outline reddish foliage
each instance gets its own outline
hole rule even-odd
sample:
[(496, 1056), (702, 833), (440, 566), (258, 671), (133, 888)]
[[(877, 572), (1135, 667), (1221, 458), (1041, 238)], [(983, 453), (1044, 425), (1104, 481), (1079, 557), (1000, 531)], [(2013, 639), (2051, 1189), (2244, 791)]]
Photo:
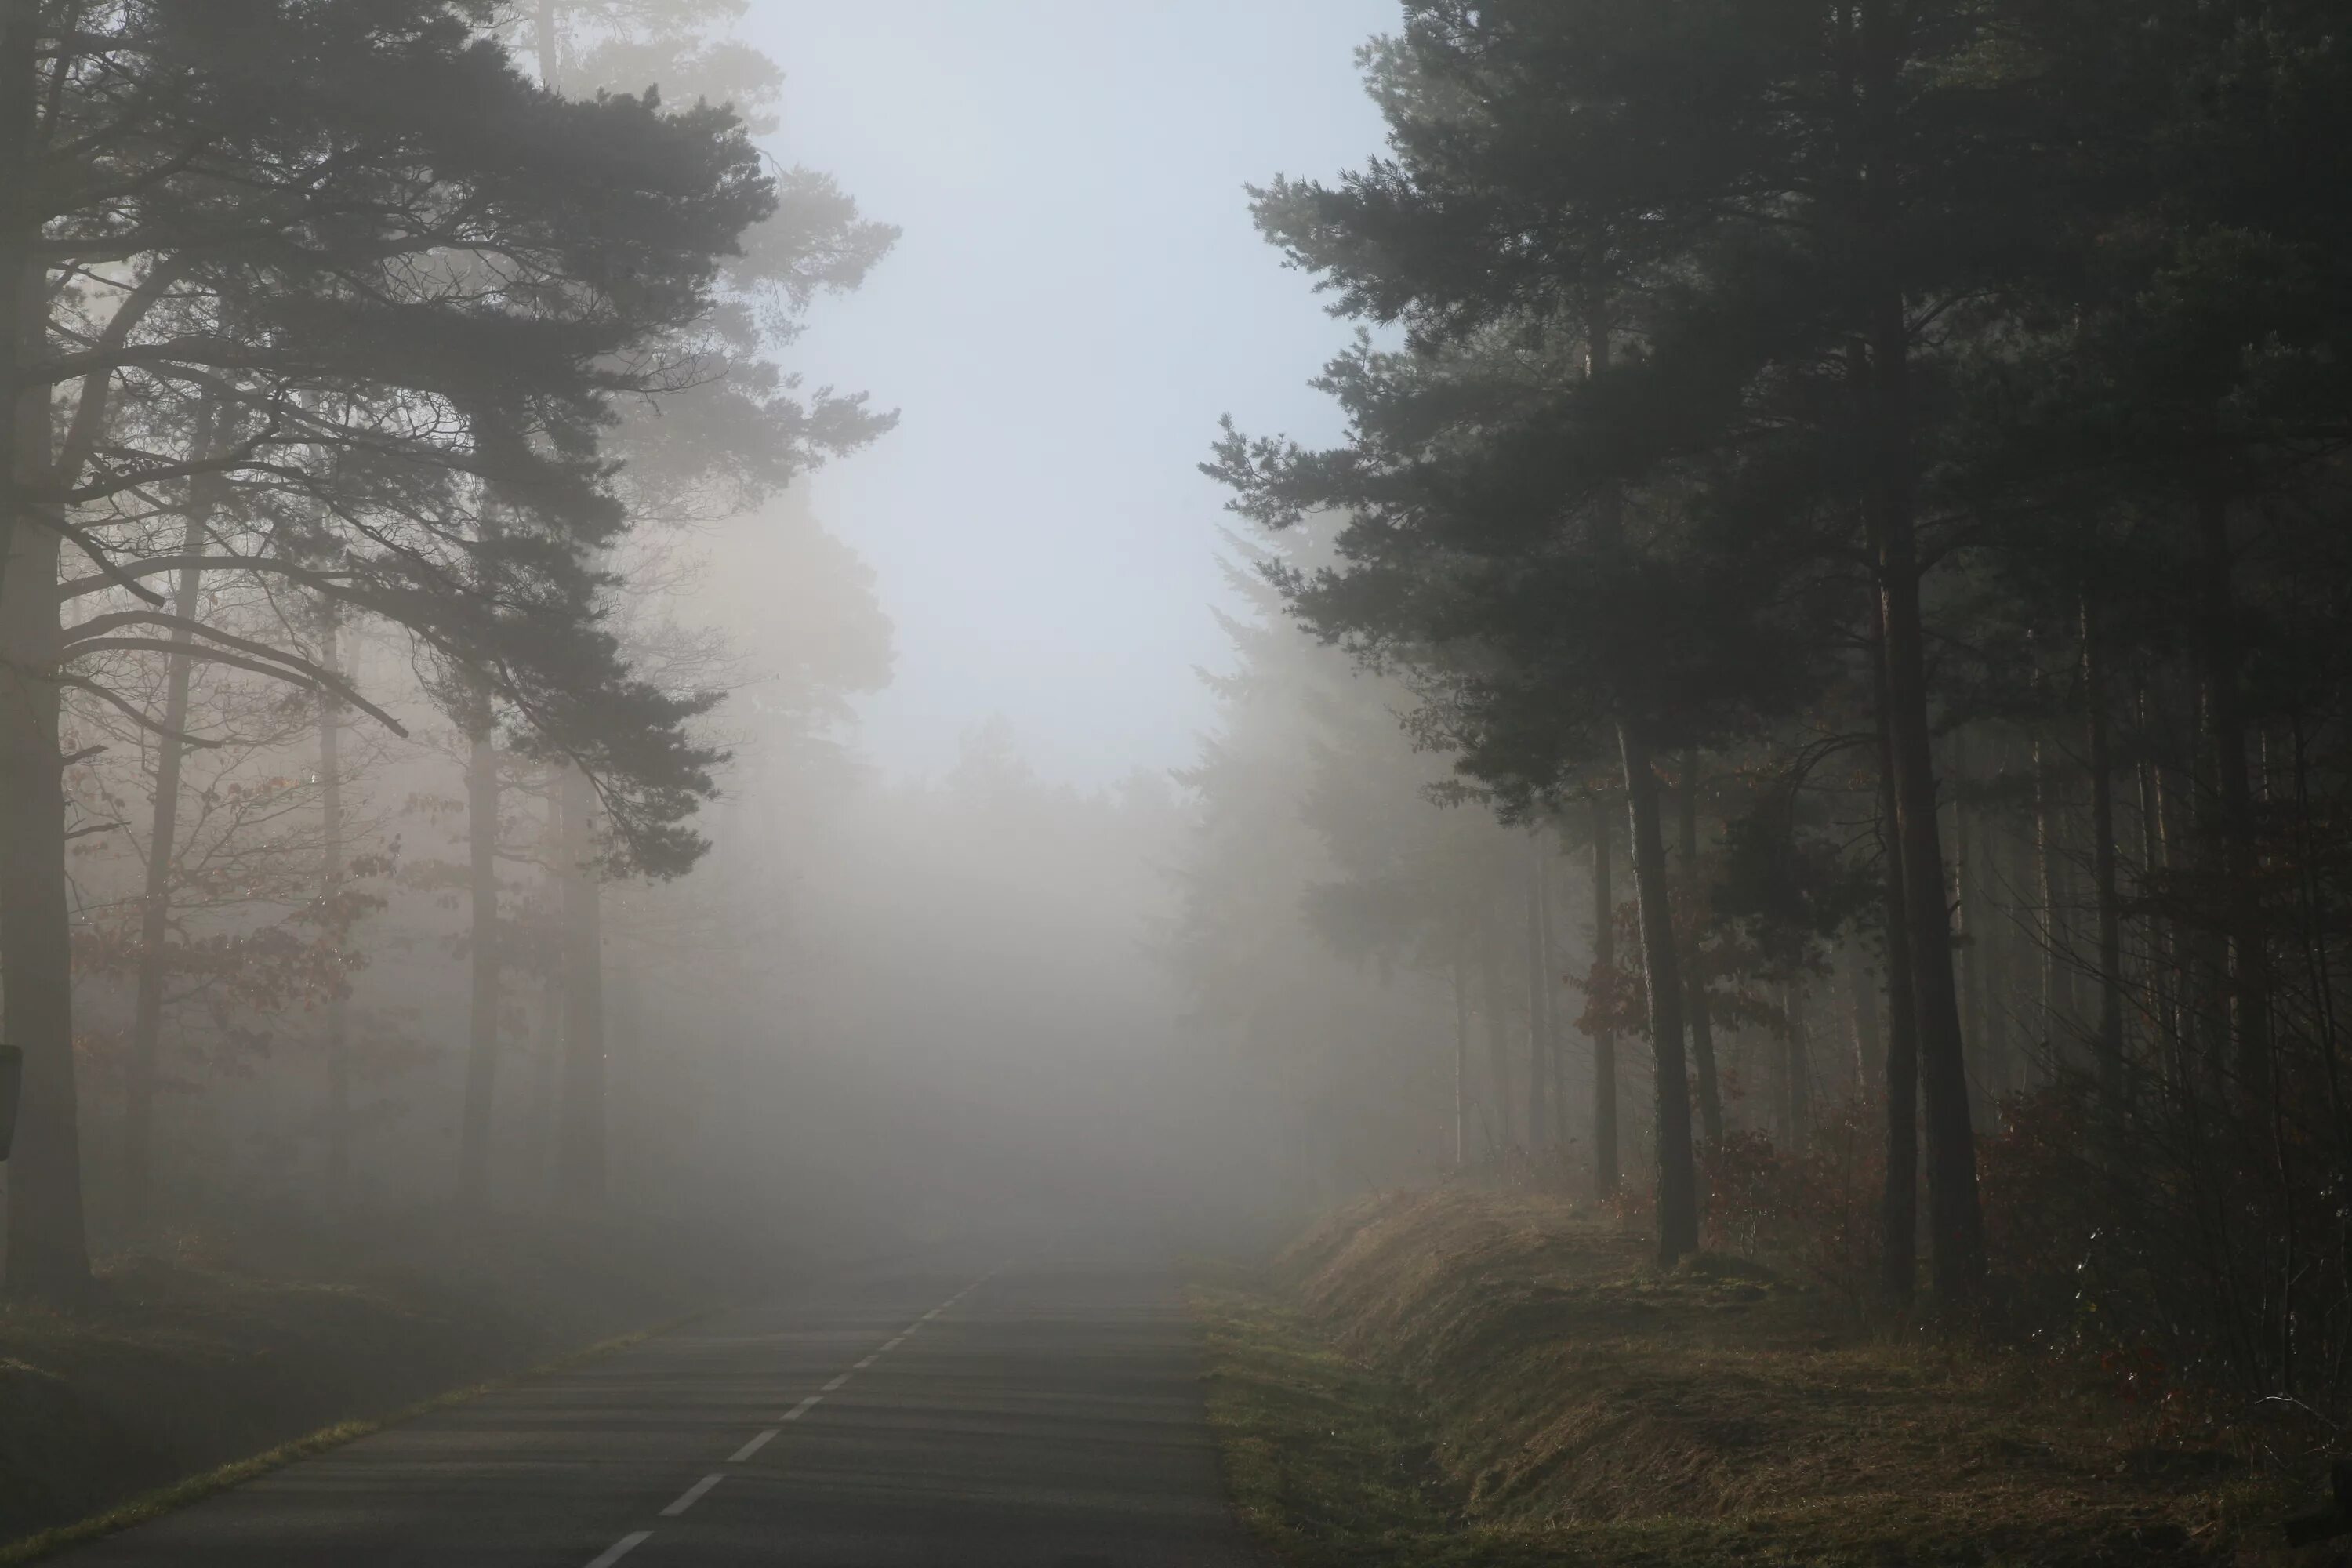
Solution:
[(1858, 1300), (1874, 1280), (1880, 1243), (1880, 1196), (1884, 1188), (1884, 1162), (1875, 1113), (1858, 1101), (1839, 1105), (1801, 1149), (1783, 1150), (1763, 1132), (1736, 1130), (1704, 1152), (1703, 1173), (1707, 1193), (1706, 1222), (1710, 1244), (1724, 1250), (1769, 1257), (1801, 1270), (1841, 1295)]

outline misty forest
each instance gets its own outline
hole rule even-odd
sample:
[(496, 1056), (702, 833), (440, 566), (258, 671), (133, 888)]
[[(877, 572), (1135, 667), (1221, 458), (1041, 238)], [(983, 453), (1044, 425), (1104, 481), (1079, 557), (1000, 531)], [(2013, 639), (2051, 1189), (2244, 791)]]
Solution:
[(15, 377), (0, 451), (0, 1564), (2341, 1564), (2352, 1539), (2352, 13), (2343, 0), (899, 0), (840, 15), (782, 0), (0, 0), (0, 358)]

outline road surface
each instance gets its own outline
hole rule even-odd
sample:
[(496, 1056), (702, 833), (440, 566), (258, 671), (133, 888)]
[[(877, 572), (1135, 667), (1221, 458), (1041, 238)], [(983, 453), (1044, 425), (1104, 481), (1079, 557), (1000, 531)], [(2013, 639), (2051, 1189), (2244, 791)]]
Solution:
[(1133, 1265), (1047, 1260), (967, 1269), (915, 1268), (833, 1283), (779, 1306), (732, 1311), (593, 1364), (423, 1418), (292, 1467), (59, 1559), (73, 1568), (709, 1568), (742, 1563), (851, 1568), (1259, 1568), (1263, 1562), (1228, 1515), (1187, 1329), (1165, 1271)]

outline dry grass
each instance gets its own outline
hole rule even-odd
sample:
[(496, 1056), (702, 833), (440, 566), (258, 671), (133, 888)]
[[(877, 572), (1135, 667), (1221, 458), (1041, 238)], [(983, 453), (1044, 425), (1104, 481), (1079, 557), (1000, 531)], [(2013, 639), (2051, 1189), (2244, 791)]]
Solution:
[[(2169, 1443), (2098, 1378), (1942, 1335), (1864, 1327), (1835, 1305), (1740, 1261), (1703, 1257), (1665, 1276), (1645, 1266), (1642, 1239), (1552, 1201), (1452, 1190), (1370, 1200), (1320, 1226), (1277, 1259), (1265, 1292), (1201, 1291), (1217, 1364), (1216, 1407), (1238, 1489), (1275, 1542), (1299, 1563), (2165, 1563), (2228, 1561), (2260, 1544), (2284, 1505), (2284, 1489), (2225, 1452)], [(1386, 1521), (1350, 1555), (1306, 1555), (1271, 1515), (1317, 1513), (1312, 1540), (1339, 1542), (1349, 1509), (1370, 1510)], [(1309, 1450), (1349, 1433), (1347, 1451), (1316, 1460)]]

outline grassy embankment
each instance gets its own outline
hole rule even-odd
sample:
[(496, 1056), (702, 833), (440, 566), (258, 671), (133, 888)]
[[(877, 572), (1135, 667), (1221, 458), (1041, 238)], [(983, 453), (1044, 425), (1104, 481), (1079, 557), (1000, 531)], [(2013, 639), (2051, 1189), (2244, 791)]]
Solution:
[(387, 1419), (672, 1320), (740, 1289), (704, 1249), (657, 1235), (492, 1221), (457, 1226), (445, 1216), (429, 1222), (381, 1219), (331, 1234), (286, 1226), (191, 1235), (173, 1248), (102, 1263), (89, 1308), (73, 1315), (0, 1308), (0, 1563), (27, 1561), (58, 1542), (45, 1533), (113, 1511), (116, 1525), (361, 1435)]
[(1668, 1275), (1645, 1266), (1643, 1240), (1551, 1201), (1453, 1191), (1389, 1196), (1357, 1205), (1292, 1246), (1267, 1272), (1204, 1271), (1192, 1292), (1210, 1352), (1210, 1403), (1237, 1504), (1293, 1568), (1575, 1564), (1703, 1568), (1719, 1564), (2138, 1564), (2305, 1561), (2272, 1549), (2288, 1484), (2239, 1454), (2168, 1436), (2095, 1373), (1927, 1333), (1867, 1329), (1836, 1304), (1738, 1261), (1704, 1257)]

